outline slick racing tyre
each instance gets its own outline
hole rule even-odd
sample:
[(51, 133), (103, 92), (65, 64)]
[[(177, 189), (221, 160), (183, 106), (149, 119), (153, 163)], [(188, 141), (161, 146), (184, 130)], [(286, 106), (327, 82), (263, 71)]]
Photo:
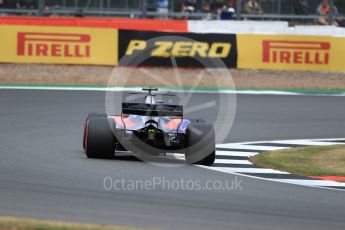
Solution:
[(83, 136), (83, 141), (82, 139), (83, 144), (83, 148), (85, 151), (85, 145), (86, 131), (86, 127), (87, 121), (88, 121), (90, 117), (106, 117), (108, 116), (104, 113), (100, 113), (90, 112), (92, 113), (88, 113), (87, 118), (85, 121), (84, 125)]
[(115, 151), (115, 138), (111, 126), (115, 126), (114, 121), (106, 117), (100, 116), (92, 116), (87, 119), (85, 126), (84, 137), (85, 135), (84, 142), (84, 149), (86, 154), (88, 158), (113, 158)]
[(213, 164), (215, 160), (215, 132), (213, 126), (209, 124), (203, 123), (191, 123), (187, 131), (187, 151), (185, 154), (186, 161), (190, 164), (209, 165)]

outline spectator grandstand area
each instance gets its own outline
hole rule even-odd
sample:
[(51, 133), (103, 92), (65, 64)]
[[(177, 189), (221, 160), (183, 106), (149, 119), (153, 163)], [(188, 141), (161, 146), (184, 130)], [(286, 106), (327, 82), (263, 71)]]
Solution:
[[(257, 2), (262, 9), (259, 13), (249, 13), (245, 10), (249, 0), (0, 0), (0, 15), (18, 15), (45, 16), (57, 17), (60, 16), (75, 16), (80, 17), (95, 16), (143, 18), (158, 18), (162, 19), (166, 18), (181, 19), (204, 19), (210, 20), (214, 19), (231, 20), (283, 20), (295, 24), (318, 24), (320, 16), (317, 12), (317, 9), (320, 4), (321, 0), (257, 0)], [(336, 6), (336, 8), (331, 7), (327, 15), (327, 23), (332, 24), (336, 21), (341, 22), (345, 11), (345, 1), (341, 0), (328, 0), (330, 5)], [(168, 5), (167, 13), (159, 8), (160, 2), (166, 2)], [(336, 23), (341, 26), (344, 23)], [(220, 4), (223, 7), (219, 8)]]

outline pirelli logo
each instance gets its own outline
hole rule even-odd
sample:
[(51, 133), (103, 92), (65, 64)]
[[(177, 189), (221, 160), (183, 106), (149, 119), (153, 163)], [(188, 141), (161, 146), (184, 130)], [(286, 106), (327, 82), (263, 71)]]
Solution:
[(263, 55), (262, 59), (264, 63), (268, 63), (291, 64), (298, 64), (321, 65), (329, 65), (331, 43), (327, 42), (317, 42), (295, 41), (269, 40), (263, 40)]
[(77, 58), (90, 58), (91, 52), (90, 48), (91, 36), (87, 34), (78, 34), (56, 33), (48, 33), (26, 32), (17, 32), (17, 55), (20, 56), (50, 57)]

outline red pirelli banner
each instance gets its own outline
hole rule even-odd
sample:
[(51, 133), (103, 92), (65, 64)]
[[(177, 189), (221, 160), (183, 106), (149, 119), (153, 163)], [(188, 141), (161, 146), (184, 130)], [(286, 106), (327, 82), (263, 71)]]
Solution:
[(314, 70), (337, 71), (345, 71), (345, 66), (342, 64), (345, 57), (345, 38), (340, 37), (320, 36), (303, 36), (281, 35), (237, 35), (238, 53), (238, 68), (247, 69), (261, 69), (284, 70)]
[(24, 26), (0, 26), (0, 32), (2, 36), (0, 38), (0, 62), (21, 63), (38, 63), (61, 64), (84, 64), (107, 65), (117, 65), (118, 61), (118, 47), (117, 42), (118, 31), (113, 29), (85, 28), (59, 27), (46, 27)]

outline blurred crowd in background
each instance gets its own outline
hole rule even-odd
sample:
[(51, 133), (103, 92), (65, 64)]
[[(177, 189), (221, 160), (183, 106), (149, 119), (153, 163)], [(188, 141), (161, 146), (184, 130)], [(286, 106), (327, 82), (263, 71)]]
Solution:
[[(341, 12), (345, 12), (345, 0), (0, 0), (0, 10), (2, 15), (22, 15), (25, 13), (8, 12), (4, 9), (30, 9), (32, 10), (41, 8), (43, 15), (54, 16), (63, 15), (56, 13), (49, 13), (49, 11), (76, 8), (79, 13), (74, 16), (83, 16), (83, 10), (88, 9), (100, 9), (103, 11), (120, 10), (124, 12), (128, 9), (128, 16), (133, 17), (165, 18), (184, 19), (225, 20), (261, 20), (266, 19), (277, 20), (273, 17), (268, 17), (267, 15), (292, 15), (300, 16), (313, 15), (318, 17), (313, 19), (312, 23), (323, 25), (330, 25), (343, 26), (343, 17)], [(142, 15), (130, 13), (136, 10), (142, 12)]]

